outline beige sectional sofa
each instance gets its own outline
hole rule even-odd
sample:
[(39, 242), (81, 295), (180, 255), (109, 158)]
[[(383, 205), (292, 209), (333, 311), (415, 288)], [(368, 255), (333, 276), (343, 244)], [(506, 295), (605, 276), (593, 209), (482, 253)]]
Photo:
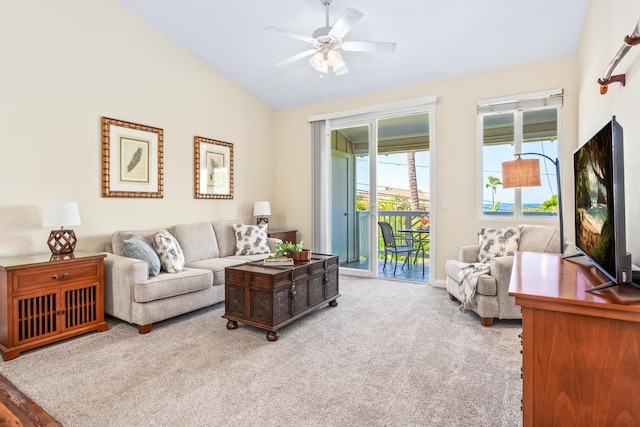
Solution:
[[(236, 255), (236, 236), (233, 228), (233, 224), (243, 224), (242, 220), (225, 220), (221, 221), (176, 225), (166, 229), (120, 231), (113, 233), (111, 240), (104, 246), (107, 253), (105, 261), (105, 312), (110, 315), (136, 325), (140, 333), (149, 333), (154, 323), (223, 301), (225, 296), (224, 285), (226, 267), (266, 258), (268, 253), (253, 255)], [(173, 273), (161, 272), (155, 277), (149, 275), (149, 264), (145, 261), (125, 256), (124, 241), (135, 235), (141, 236), (151, 243), (158, 232), (166, 230), (177, 240), (184, 255), (184, 267), (181, 272)], [(277, 239), (267, 239), (270, 250), (274, 252)]]

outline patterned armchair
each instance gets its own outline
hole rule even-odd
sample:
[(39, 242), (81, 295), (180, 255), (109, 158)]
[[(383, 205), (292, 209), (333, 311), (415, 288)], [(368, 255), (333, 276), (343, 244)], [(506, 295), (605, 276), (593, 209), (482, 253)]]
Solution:
[[(515, 305), (515, 299), (508, 294), (515, 251), (544, 252), (560, 253), (559, 229), (552, 227), (529, 225), (497, 229), (481, 229), (481, 241), (479, 245), (464, 246), (459, 249), (458, 260), (447, 260), (446, 265), (446, 287), (451, 301), (459, 301), (467, 308), (479, 315), (483, 326), (492, 326), (494, 318), (503, 319), (522, 319), (521, 308)], [(472, 271), (478, 271), (477, 277)]]

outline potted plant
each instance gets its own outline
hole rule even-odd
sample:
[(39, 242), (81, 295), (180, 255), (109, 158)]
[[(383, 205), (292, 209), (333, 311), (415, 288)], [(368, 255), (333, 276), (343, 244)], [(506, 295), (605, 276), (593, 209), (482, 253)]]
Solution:
[(291, 258), (296, 262), (309, 261), (310, 259), (311, 251), (309, 250), (303, 249), (303, 242), (298, 243), (294, 243), (286, 241), (281, 241), (276, 243), (275, 247), (276, 251), (273, 257), (287, 257)]

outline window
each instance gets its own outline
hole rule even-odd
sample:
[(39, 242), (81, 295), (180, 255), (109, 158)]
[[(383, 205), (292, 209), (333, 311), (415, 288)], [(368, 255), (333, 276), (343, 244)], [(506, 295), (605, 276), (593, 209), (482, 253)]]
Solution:
[[(560, 147), (562, 95), (561, 91), (546, 92), (478, 102), (478, 119), (480, 158), (480, 211), (482, 216), (517, 218), (536, 216), (558, 216), (558, 194), (556, 170), (555, 164), (543, 156), (556, 159), (561, 151)], [(541, 187), (536, 187), (506, 189), (502, 188), (502, 162), (514, 160), (517, 154), (523, 154), (522, 158), (540, 159)]]

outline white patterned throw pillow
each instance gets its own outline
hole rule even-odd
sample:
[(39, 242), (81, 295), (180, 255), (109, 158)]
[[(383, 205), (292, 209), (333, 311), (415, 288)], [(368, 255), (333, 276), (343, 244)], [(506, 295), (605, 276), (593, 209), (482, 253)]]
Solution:
[(518, 248), (521, 230), (520, 227), (509, 227), (499, 229), (487, 228), (481, 230), (482, 237), (478, 257), (478, 261), (482, 263), (487, 263), (493, 258), (507, 256), (513, 256)]
[(156, 234), (153, 242), (153, 246), (159, 257), (162, 269), (169, 273), (176, 273), (182, 271), (185, 263), (184, 255), (177, 240), (167, 231), (161, 231)]
[(236, 239), (236, 247), (235, 256), (248, 255), (265, 254), (270, 252), (267, 237), (267, 225), (248, 225), (234, 224), (233, 226)]

